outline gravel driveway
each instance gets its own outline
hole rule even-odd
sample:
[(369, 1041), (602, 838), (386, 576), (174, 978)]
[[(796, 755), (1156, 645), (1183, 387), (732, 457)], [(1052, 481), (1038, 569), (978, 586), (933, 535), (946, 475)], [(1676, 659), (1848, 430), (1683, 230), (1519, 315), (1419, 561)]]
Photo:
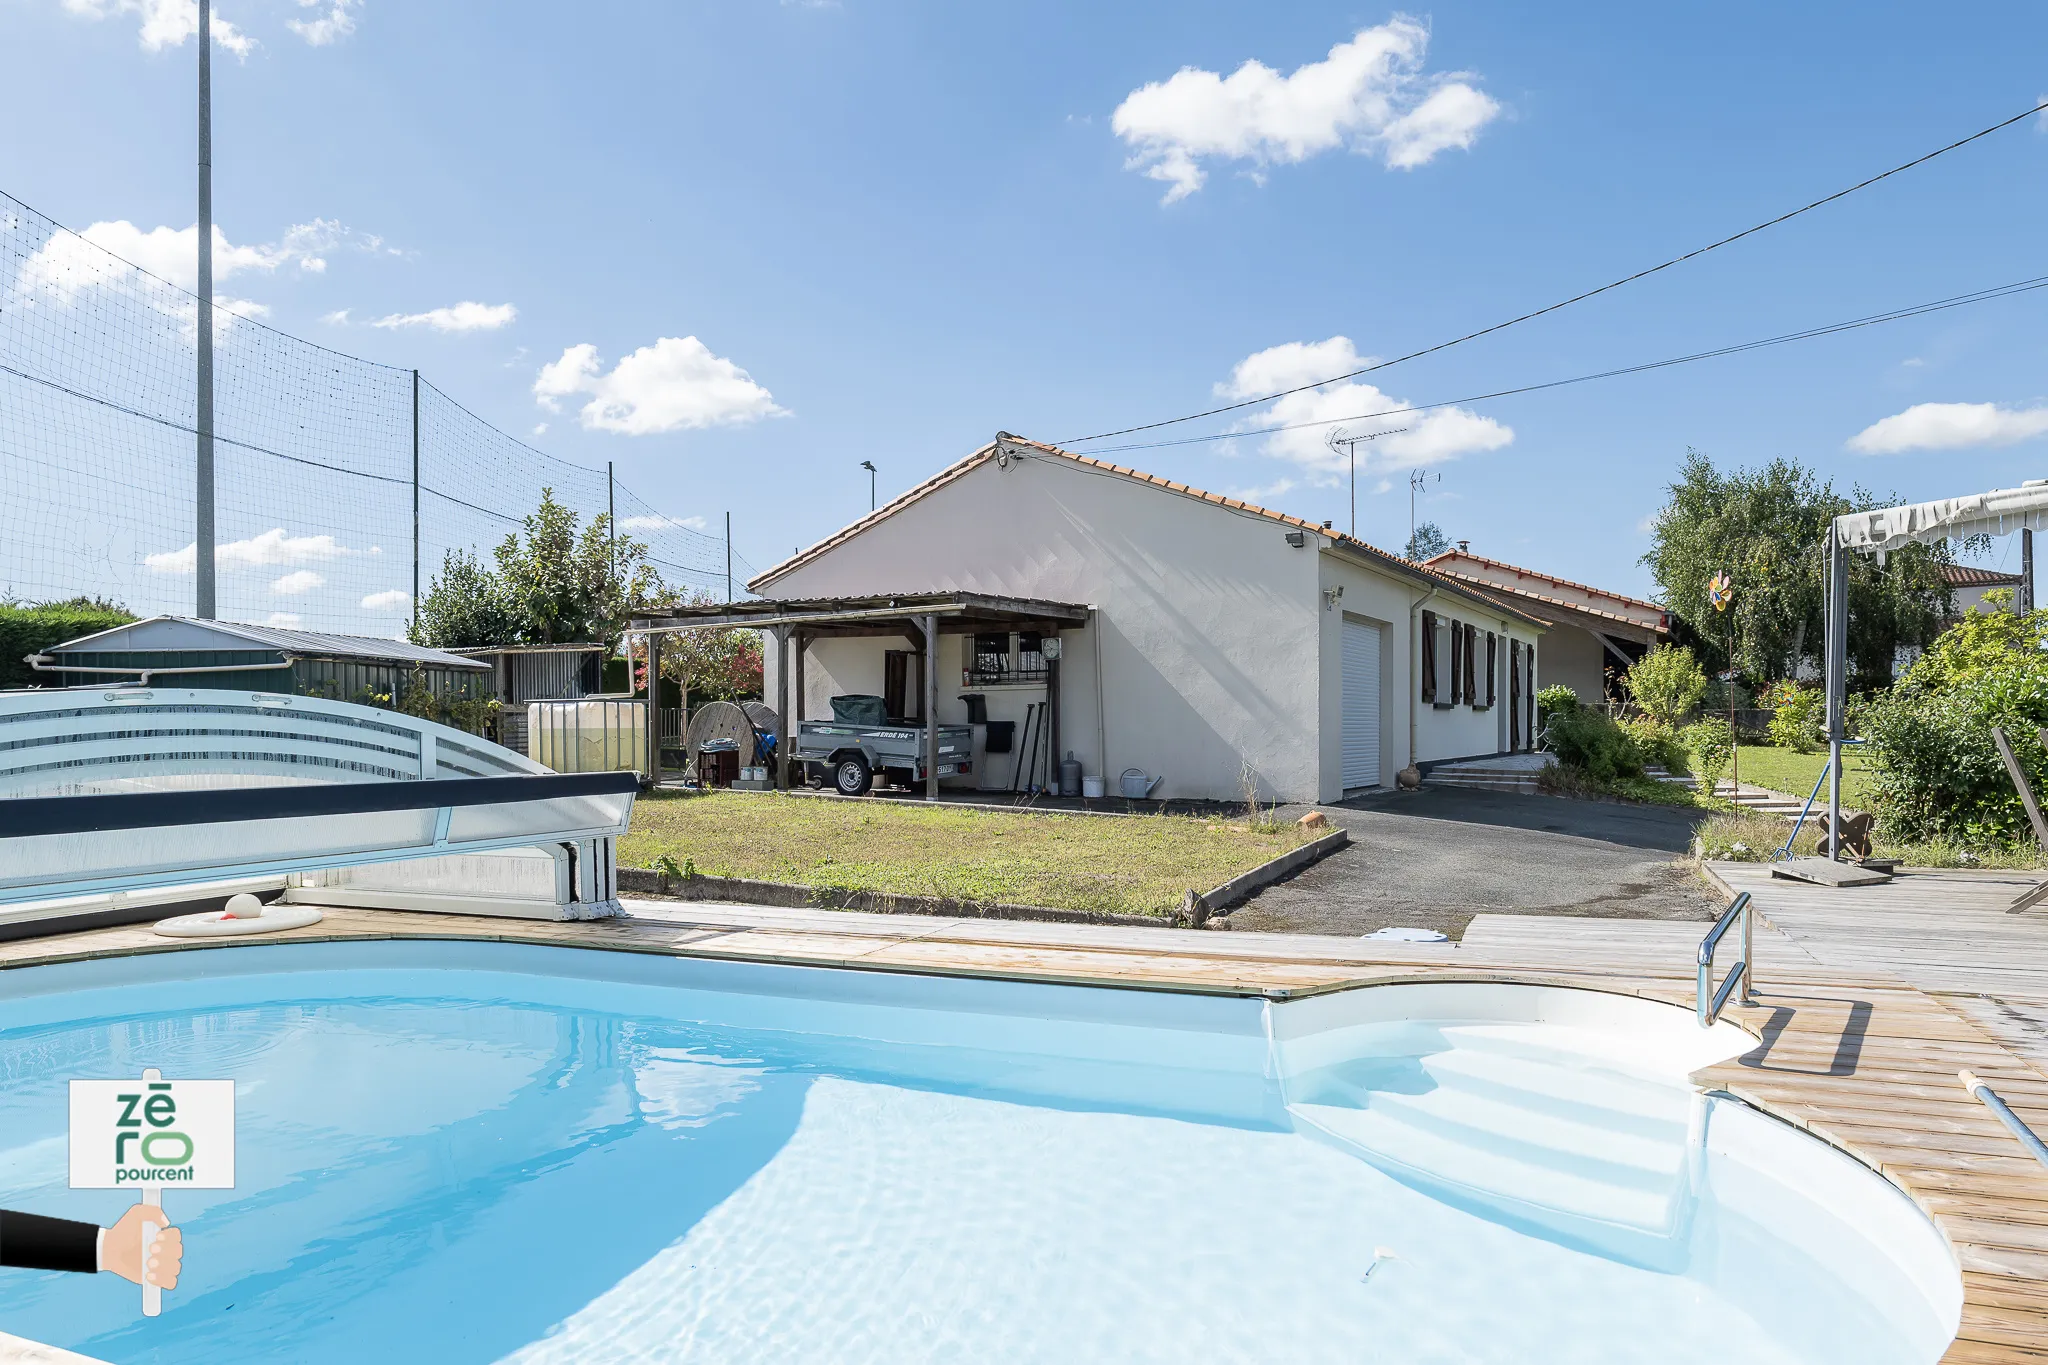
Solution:
[[(1681, 863), (1701, 813), (1668, 808), (1444, 788), (1370, 796), (1350, 804), (1318, 808), (1350, 832), (1351, 846), (1259, 894), (1229, 917), (1233, 928), (1357, 935), (1394, 925), (1436, 929), (1458, 939), (1474, 914), (1485, 912), (1711, 921), (1721, 908), (1706, 886)], [(1279, 812), (1291, 819), (1310, 809), (1300, 806)]]

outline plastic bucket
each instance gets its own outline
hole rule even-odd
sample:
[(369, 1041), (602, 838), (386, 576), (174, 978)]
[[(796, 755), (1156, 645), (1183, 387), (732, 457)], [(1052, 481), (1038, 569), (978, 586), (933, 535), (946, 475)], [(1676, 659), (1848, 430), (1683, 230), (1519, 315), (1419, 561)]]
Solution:
[(1081, 780), (1081, 794), (1084, 799), (1101, 799), (1104, 795), (1104, 787), (1103, 778), (1099, 775), (1092, 776), (1084, 775)]

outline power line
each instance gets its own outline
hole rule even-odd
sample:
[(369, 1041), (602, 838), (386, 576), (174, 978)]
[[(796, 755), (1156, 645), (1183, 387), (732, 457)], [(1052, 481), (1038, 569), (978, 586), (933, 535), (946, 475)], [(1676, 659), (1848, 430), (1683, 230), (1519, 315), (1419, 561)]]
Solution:
[(1182, 416), (1060, 441), (1054, 444), (1068, 446), (1141, 432), (1231, 412), (1384, 369), (1468, 342), (1559, 310), (1626, 285), (1723, 247), (1817, 209), (2048, 110), (2048, 100), (2034, 107), (1956, 141), (1793, 210), (1673, 258), (1553, 304), (1464, 335), (1323, 380)]
[(1193, 437), (1101, 447), (1089, 454), (1172, 447), (1257, 436), (1439, 409), (1646, 372), (1844, 332), (2048, 288), (2048, 276), (2043, 276), (1837, 323), (1670, 358), (1450, 400), (1388, 408), (1353, 415), (1247, 430), (1234, 430)]

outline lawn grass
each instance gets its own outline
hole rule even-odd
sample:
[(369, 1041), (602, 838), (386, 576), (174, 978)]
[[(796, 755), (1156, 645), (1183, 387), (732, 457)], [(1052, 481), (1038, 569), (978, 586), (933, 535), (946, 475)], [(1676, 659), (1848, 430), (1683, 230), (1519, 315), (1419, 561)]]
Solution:
[[(1745, 809), (1713, 815), (1697, 831), (1699, 855), (1710, 860), (1765, 862), (1774, 858), (1793, 828), (1792, 820)], [(2044, 865), (2040, 852), (2032, 843), (2010, 848), (1969, 849), (1945, 842), (1900, 843), (1885, 839), (1880, 831), (1873, 837), (1873, 852), (1876, 856), (1898, 858), (1909, 867), (1938, 868), (2035, 869)], [(1827, 819), (1824, 809), (1807, 819), (1792, 850), (1797, 857), (1818, 855)]]
[(722, 792), (705, 795), (651, 794), (635, 802), (631, 831), (619, 844), (621, 865), (652, 869), (665, 856), (702, 874), (763, 880), (836, 891), (864, 891), (1040, 906), (1091, 912), (1166, 917), (1191, 890), (1205, 892), (1328, 831), (1284, 823), (1252, 827), (1244, 821), (1167, 815), (1126, 817), (1016, 813), (761, 793)]
[[(1803, 799), (1811, 794), (1826, 765), (1828, 757), (1826, 750), (1804, 753), (1778, 746), (1742, 744), (1739, 756), (1739, 775), (1743, 786), (1754, 785)], [(1857, 809), (1866, 809), (1868, 766), (1867, 757), (1861, 748), (1845, 748), (1843, 767), (1843, 799), (1845, 805)]]

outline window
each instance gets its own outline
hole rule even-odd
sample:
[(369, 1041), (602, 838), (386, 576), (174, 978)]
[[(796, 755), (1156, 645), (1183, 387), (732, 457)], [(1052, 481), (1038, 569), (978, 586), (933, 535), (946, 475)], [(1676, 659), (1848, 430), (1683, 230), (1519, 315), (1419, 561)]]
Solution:
[(1450, 627), (1450, 678), (1449, 701), (1454, 705), (1465, 700), (1466, 628), (1463, 623), (1453, 620)]
[(963, 672), (963, 684), (969, 686), (1040, 683), (1047, 681), (1047, 662), (1042, 653), (1043, 634), (1039, 632), (1023, 632), (1013, 635), (1006, 633), (978, 633), (972, 637), (972, 649)]
[(1437, 696), (1437, 662), (1436, 635), (1438, 622), (1435, 613), (1425, 611), (1421, 613), (1420, 640), (1421, 651), (1420, 668), (1420, 700), (1427, 703), (1434, 703)]

